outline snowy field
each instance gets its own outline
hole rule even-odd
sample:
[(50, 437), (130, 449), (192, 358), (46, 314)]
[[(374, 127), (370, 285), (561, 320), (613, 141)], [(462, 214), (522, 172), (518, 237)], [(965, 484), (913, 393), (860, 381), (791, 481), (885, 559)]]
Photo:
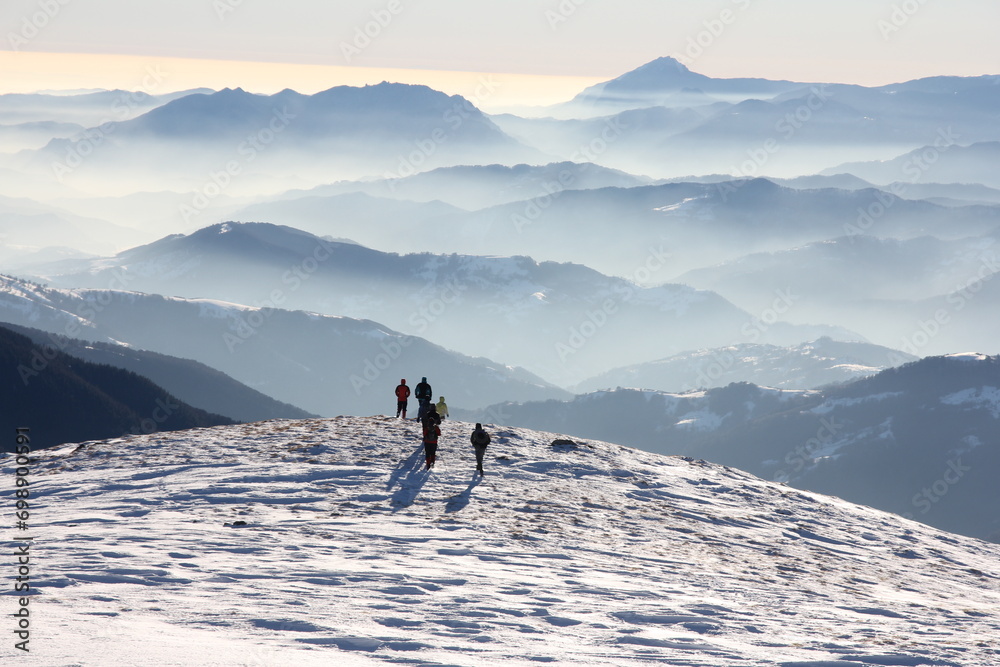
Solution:
[(862, 665), (1000, 665), (1000, 547), (942, 532), (881, 512), (793, 489), (715, 465), (661, 456), (600, 442), (552, 443), (558, 436), (522, 429), (493, 428), (484, 480), (475, 476), (467, 423), (444, 422), (437, 467), (424, 472), (417, 424), (384, 417), (278, 421), (87, 443), (34, 453), (30, 531), (14, 531), (14, 462), (5, 456), (0, 501), (10, 538), (31, 537), (30, 654), (16, 649), (13, 540), (4, 551), (0, 661), (5, 665), (326, 665), (484, 666), (565, 665), (653, 665), (858, 667)]

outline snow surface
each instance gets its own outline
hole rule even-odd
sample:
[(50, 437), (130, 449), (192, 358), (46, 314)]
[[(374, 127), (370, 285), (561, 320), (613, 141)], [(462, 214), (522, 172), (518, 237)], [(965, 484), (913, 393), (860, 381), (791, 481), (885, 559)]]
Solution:
[(943, 355), (947, 358), (972, 363), (984, 361), (990, 359), (989, 355), (973, 352), (966, 352), (964, 353), (958, 353)]
[[(91, 442), (38, 452), (32, 479), (32, 583), (30, 655), (13, 650), (11, 586), (2, 600), (0, 660), (25, 665), (413, 665), (417, 666), (636, 665), (737, 666), (1000, 665), (1000, 546), (949, 534), (872, 509), (793, 489), (703, 461), (666, 457), (601, 442), (568, 440), (526, 429), (493, 427), (484, 479), (474, 476), (469, 424), (445, 421), (436, 469), (423, 470), (417, 424), (385, 417), (277, 421)], [(0, 491), (0, 504), (13, 511), (13, 483)], [(4, 477), (13, 481), (12, 459), (6, 455)], [(14, 569), (10, 556), (0, 562), (7, 577)]]

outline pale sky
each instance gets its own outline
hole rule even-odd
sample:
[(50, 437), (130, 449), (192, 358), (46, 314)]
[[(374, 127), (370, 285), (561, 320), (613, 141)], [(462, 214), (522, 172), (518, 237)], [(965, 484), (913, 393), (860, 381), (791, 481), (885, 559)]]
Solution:
[(1000, 23), (1000, 3), (995, 0), (470, 0), (281, 0), (5, 0), (0, 8), (0, 92), (27, 92), (46, 89), (112, 88), (141, 89), (150, 83), (149, 71), (161, 72), (153, 93), (197, 87), (241, 87), (256, 92), (273, 92), (288, 87), (308, 93), (343, 84), (377, 83), (383, 79), (419, 83), (478, 99), (484, 108), (517, 103), (549, 103), (567, 99), (590, 83), (612, 78), (662, 55), (678, 57), (694, 71), (717, 77), (748, 76), (790, 80), (882, 84), (926, 76), (1000, 74), (1000, 42), (994, 35)]

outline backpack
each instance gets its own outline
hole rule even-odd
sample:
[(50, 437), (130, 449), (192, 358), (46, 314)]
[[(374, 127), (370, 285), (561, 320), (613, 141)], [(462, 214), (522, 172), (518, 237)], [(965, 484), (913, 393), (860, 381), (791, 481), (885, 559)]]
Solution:
[(436, 409), (428, 409), (423, 418), (422, 423), (425, 429), (431, 426), (438, 426), (441, 422), (441, 416), (436, 411)]
[(489, 445), (491, 440), (489, 434), (484, 430), (474, 430), (471, 436), (471, 440), (473, 445), (485, 447)]

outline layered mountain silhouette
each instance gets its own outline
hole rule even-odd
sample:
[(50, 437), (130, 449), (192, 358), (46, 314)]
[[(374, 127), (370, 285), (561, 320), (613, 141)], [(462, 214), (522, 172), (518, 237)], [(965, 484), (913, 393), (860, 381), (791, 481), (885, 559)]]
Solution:
[[(887, 160), (940, 140), (962, 144), (1000, 141), (994, 111), (998, 103), (998, 77), (938, 77), (879, 87), (746, 79), (716, 79), (693, 72), (674, 58), (659, 58), (619, 77), (587, 89), (570, 102), (549, 109), (558, 119), (497, 118), (501, 127), (551, 154), (567, 157), (601, 136), (609, 141), (592, 155), (603, 165), (658, 177), (723, 172), (745, 176), (785, 176), (817, 172), (836, 164), (861, 160)], [(899, 174), (874, 182), (885, 183), (905, 178)], [(946, 177), (931, 176), (927, 181), (950, 182)], [(589, 125), (590, 129), (582, 137), (576, 130)], [(610, 136), (604, 128), (615, 128)]]
[(402, 334), (372, 321), (286, 310), (272, 305), (250, 306), (205, 299), (187, 299), (119, 290), (57, 290), (3, 277), (0, 281), (0, 320), (72, 337), (101, 342), (118, 342), (172, 356), (199, 361), (275, 399), (321, 415), (395, 412), (393, 389), (401, 378), (428, 377), (437, 395), (445, 395), (454, 406), (480, 407), (503, 400), (564, 398), (570, 395), (523, 370), (453, 352), (418, 337)]
[(658, 106), (694, 106), (715, 101), (729, 101), (753, 98), (770, 98), (779, 94), (805, 87), (809, 84), (753, 78), (738, 78), (718, 79), (693, 72), (676, 58), (666, 56), (658, 58), (614, 79), (589, 87), (567, 103), (557, 106), (556, 110), (563, 114), (607, 115), (608, 111)]
[[(714, 290), (750, 312), (769, 306), (775, 292), (792, 284), (798, 298), (795, 315), (808, 321), (836, 321), (864, 335), (866, 339), (916, 354), (944, 353), (956, 349), (988, 349), (993, 332), (991, 312), (997, 307), (996, 290), (991, 284), (1000, 268), (996, 233), (947, 240), (932, 235), (909, 239), (880, 238), (859, 234), (818, 242), (778, 252), (753, 254), (709, 268), (698, 269), (680, 276), (678, 280), (701, 288)], [(923, 329), (934, 327), (932, 337)]]
[(602, 167), (592, 163), (559, 162), (542, 165), (521, 164), (510, 166), (497, 164), (444, 167), (401, 178), (338, 182), (304, 191), (291, 191), (269, 203), (248, 207), (237, 212), (235, 220), (267, 220), (280, 218), (284, 211), (281, 207), (288, 201), (308, 198), (317, 203), (333, 203), (333, 196), (363, 192), (373, 197), (403, 200), (410, 202), (442, 202), (463, 209), (474, 210), (517, 201), (523, 201), (569, 189), (594, 189), (606, 187), (630, 187), (647, 184), (650, 179)]
[(908, 189), (930, 182), (948, 184), (983, 185), (993, 188), (1000, 188), (1000, 178), (993, 167), (1000, 158), (1000, 141), (983, 141), (966, 145), (928, 144), (889, 160), (845, 163), (829, 169), (823, 173), (850, 173), (870, 182), (886, 186), (895, 184), (892, 190), (900, 192), (905, 196)]
[(294, 406), (276, 401), (261, 393), (204, 364), (188, 359), (182, 359), (124, 345), (80, 340), (31, 328), (8, 324), (4, 327), (28, 337), (45, 355), (55, 351), (92, 363), (111, 366), (132, 372), (150, 380), (189, 405), (242, 422), (282, 418), (298, 419), (316, 416)]
[(24, 264), (52, 260), (60, 254), (74, 256), (104, 254), (129, 247), (141, 241), (144, 236), (141, 232), (95, 218), (78, 215), (57, 206), (19, 197), (7, 197), (0, 195), (0, 239), (4, 240), (0, 248), (0, 261), (9, 269)]
[[(341, 86), (308, 96), (288, 89), (273, 95), (255, 95), (238, 88), (211, 93), (190, 94), (157, 107), (137, 117), (92, 128), (72, 139), (55, 139), (42, 149), (20, 153), (17, 164), (30, 171), (56, 170), (61, 180), (86, 188), (99, 189), (98, 178), (117, 174), (123, 185), (152, 189), (179, 187), (200, 192), (207, 201), (222, 193), (249, 193), (266, 181), (292, 186), (379, 174), (402, 177), (436, 166), (446, 166), (482, 160), (511, 163), (540, 159), (541, 154), (506, 135), (466, 98), (442, 94), (424, 86), (384, 83), (360, 88)], [(197, 200), (190, 205), (199, 211)]]
[[(146, 373), (178, 399), (235, 420), (282, 414), (291, 405), (320, 416), (393, 413), (395, 383), (426, 376), (457, 413), (495, 424), (520, 423), (744, 467), (772, 480), (834, 493), (979, 537), (997, 539), (996, 506), (985, 481), (995, 469), (997, 358), (954, 351), (995, 352), (1000, 310), (996, 241), (1000, 238), (1000, 184), (994, 171), (1000, 139), (1000, 77), (937, 77), (878, 87), (708, 77), (663, 57), (532, 117), (484, 114), (468, 100), (420, 86), (393, 84), (259, 95), (238, 88), (154, 96), (117, 91), (78, 95), (0, 96), (0, 269), (53, 282), (55, 288), (0, 277), (0, 320), (35, 328), (35, 347), (54, 336), (85, 358)], [(148, 387), (70, 403), (121, 420), (151, 419), (124, 399), (163, 396)], [(68, 379), (84, 362), (67, 360), (58, 390), (69, 396), (95, 377)], [(386, 420), (383, 427), (409, 433), (414, 425)], [(551, 382), (591, 393), (576, 398)], [(220, 372), (253, 389), (229, 385)]]
[(0, 327), (0, 365), (4, 370), (0, 391), (0, 399), (5, 407), (0, 416), (5, 432), (14, 433), (17, 428), (29, 428), (32, 447), (42, 448), (70, 442), (121, 437), (130, 434), (138, 434), (231, 424), (232, 420), (188, 405), (149, 380), (134, 373), (104, 364), (88, 362), (57, 350), (37, 345), (31, 339), (5, 327)]
[[(275, 302), (272, 292), (279, 292), (281, 307), (375, 320), (404, 333), (425, 337), (453, 349), (523, 367), (551, 381), (569, 384), (625, 363), (637, 363), (704, 344), (723, 344), (737, 337), (795, 343), (833, 330), (828, 328), (796, 327), (771, 321), (763, 325), (714, 293), (671, 284), (643, 288), (625, 279), (606, 276), (578, 264), (539, 262), (524, 256), (486, 256), (424, 253), (401, 255), (373, 250), (354, 244), (329, 241), (292, 228), (262, 223), (223, 223), (186, 236), (176, 235), (113, 257), (86, 263), (69, 272), (62, 264), (58, 276), (47, 273), (58, 285), (99, 287), (114, 282), (144, 292), (211, 298), (254, 305)], [(648, 266), (662, 267), (670, 258), (651, 247)]]
[(564, 188), (544, 181), (533, 197), (469, 212), (438, 202), (413, 203), (358, 193), (289, 199), (282, 197), (246, 209), (238, 216), (248, 222), (270, 222), (393, 252), (422, 252), (430, 248), (439, 253), (522, 255), (525, 248), (533, 248), (536, 259), (580, 263), (610, 275), (633, 276), (650, 260), (652, 251), (662, 248), (670, 256), (647, 281), (663, 283), (688, 271), (743, 257), (749, 253), (780, 251), (814, 242), (862, 235), (911, 239), (926, 235), (951, 240), (989, 234), (1000, 227), (1000, 206), (942, 205), (903, 198), (873, 187), (848, 189), (827, 187), (815, 189), (781, 186), (767, 179), (722, 180), (583, 189)]
[[(204, 94), (213, 92), (205, 87), (159, 94), (142, 91), (114, 90), (100, 90), (80, 91), (74, 94), (52, 93), (14, 93), (0, 94), (0, 115), (6, 124), (51, 123), (60, 124), (55, 129), (62, 131), (68, 123), (79, 128), (94, 127), (110, 121), (123, 121), (144, 113), (175, 100), (194, 94)], [(155, 72), (147, 72), (152, 76), (147, 83), (156, 84)], [(151, 84), (150, 89), (155, 90), (156, 86)]]

